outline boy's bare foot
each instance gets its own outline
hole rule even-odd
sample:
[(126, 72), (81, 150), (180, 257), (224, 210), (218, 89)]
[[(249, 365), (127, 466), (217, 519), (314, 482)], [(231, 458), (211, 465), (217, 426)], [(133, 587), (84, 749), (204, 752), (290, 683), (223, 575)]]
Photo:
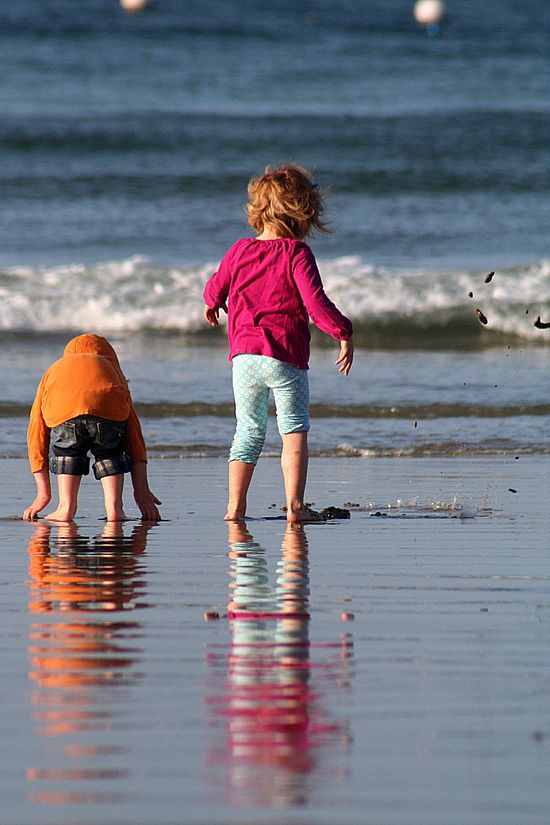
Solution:
[(287, 522), (290, 524), (299, 524), (311, 522), (323, 522), (327, 520), (322, 514), (306, 506), (300, 506), (294, 505), (287, 509)]
[(72, 521), (74, 517), (74, 513), (64, 509), (59, 508), (52, 513), (44, 515), (44, 519), (49, 521), (62, 522), (66, 523)]

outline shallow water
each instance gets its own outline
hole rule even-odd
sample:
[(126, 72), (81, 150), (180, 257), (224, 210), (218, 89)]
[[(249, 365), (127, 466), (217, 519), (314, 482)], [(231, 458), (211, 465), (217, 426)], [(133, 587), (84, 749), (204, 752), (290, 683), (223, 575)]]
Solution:
[[(226, 472), (224, 460), (156, 461), (151, 466), (152, 481), (169, 521), (150, 528), (133, 521), (117, 528), (101, 522), (97, 485), (84, 483), (79, 517), (74, 528), (2, 520), (2, 688), (6, 697), (1, 776), (5, 790), (4, 817), (15, 824), (98, 825), (105, 823), (334, 823), (473, 823), (492, 821), (513, 825), (545, 822), (550, 801), (547, 751), (550, 734), (549, 667), (546, 652), (550, 638), (550, 568), (547, 551), (548, 509), (540, 504), (540, 491), (549, 489), (549, 470), (543, 458), (312, 461), (309, 497), (319, 505), (353, 503), (351, 520), (310, 527), (286, 537), (284, 521), (274, 519), (282, 493), (275, 461), (264, 459), (257, 469), (247, 530), (229, 529), (221, 519)], [(21, 460), (4, 460), (0, 465), (6, 495), (2, 513), (19, 512), (31, 489)], [(220, 615), (205, 622), (205, 611)]]

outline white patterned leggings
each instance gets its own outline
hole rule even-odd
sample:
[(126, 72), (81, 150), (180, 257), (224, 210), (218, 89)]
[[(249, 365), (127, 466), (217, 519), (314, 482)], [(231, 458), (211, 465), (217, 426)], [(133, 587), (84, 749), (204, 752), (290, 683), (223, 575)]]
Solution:
[(308, 371), (264, 355), (243, 354), (234, 357), (232, 361), (233, 379), (233, 389), (235, 401), (237, 425), (228, 460), (256, 464), (263, 447), (267, 427), (269, 391), (272, 390), (275, 402), (278, 428), (281, 435), (299, 432), (306, 432), (310, 429), (309, 416), (309, 392)]

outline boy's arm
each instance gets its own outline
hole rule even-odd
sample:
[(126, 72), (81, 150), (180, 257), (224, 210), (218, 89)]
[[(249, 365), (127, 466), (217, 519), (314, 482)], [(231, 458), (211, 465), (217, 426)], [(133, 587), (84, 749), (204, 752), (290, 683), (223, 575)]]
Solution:
[(32, 473), (36, 473), (46, 467), (48, 467), (48, 459), (50, 439), (50, 429), (46, 424), (42, 412), (42, 405), (45, 375), (39, 384), (34, 402), (31, 409), (27, 434), (28, 455)]
[(133, 461), (132, 466), (131, 475), (134, 493), (134, 498), (139, 509), (142, 515), (143, 520), (156, 522), (162, 519), (157, 506), (162, 503), (152, 492), (149, 487), (147, 475), (147, 461)]
[(130, 414), (127, 422), (126, 437), (126, 445), (128, 454), (132, 461), (131, 475), (135, 500), (144, 520), (157, 522), (161, 519), (160, 513), (156, 505), (161, 504), (160, 500), (153, 494), (149, 487), (147, 473), (147, 453), (139, 419), (131, 403)]
[(50, 475), (48, 465), (34, 474), (37, 490), (36, 497), (30, 506), (24, 511), (23, 520), (34, 520), (38, 514), (51, 500), (51, 494)]
[(34, 501), (24, 512), (23, 516), (24, 520), (34, 520), (38, 514), (51, 500), (51, 489), (48, 457), (50, 438), (50, 430), (45, 423), (42, 412), (42, 403), (44, 380), (44, 376), (39, 385), (36, 396), (31, 410), (27, 435), (28, 454), (31, 467), (35, 479), (37, 491)]

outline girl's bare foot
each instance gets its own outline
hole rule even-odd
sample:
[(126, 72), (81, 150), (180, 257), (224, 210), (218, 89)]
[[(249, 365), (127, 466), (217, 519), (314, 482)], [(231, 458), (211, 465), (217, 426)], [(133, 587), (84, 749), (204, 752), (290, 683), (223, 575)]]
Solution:
[(287, 509), (287, 522), (290, 524), (299, 524), (311, 522), (323, 522), (327, 520), (323, 515), (307, 506), (302, 505), (302, 506), (295, 504)]
[(224, 517), (225, 521), (237, 522), (244, 521), (245, 517), (245, 512), (234, 508), (228, 507), (226, 514)]
[(127, 517), (123, 509), (116, 509), (110, 512), (107, 512), (107, 522), (119, 522), (127, 520)]

